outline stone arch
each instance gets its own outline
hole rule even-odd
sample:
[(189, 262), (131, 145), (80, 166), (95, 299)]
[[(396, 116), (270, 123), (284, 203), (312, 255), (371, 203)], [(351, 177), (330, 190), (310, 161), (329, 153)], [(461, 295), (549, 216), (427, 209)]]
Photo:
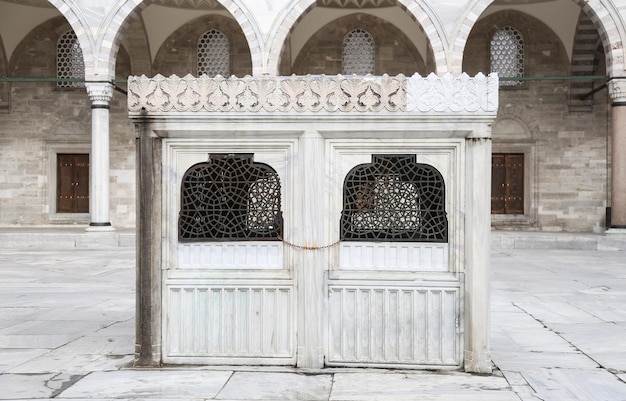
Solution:
[(80, 115), (65, 115), (60, 114), (54, 116), (57, 120), (50, 130), (49, 137), (54, 138), (83, 137), (89, 140), (90, 126), (90, 116), (87, 112)]
[[(623, 74), (624, 68), (624, 53), (622, 37), (624, 37), (623, 28), (615, 22), (619, 19), (619, 13), (613, 9), (609, 9), (601, 0), (572, 0), (590, 17), (600, 34), (605, 52), (607, 71), (608, 75), (617, 76)], [(454, 36), (456, 38), (454, 46), (451, 50), (450, 63), (453, 67), (452, 73), (461, 73), (463, 59), (465, 47), (472, 28), (486, 9), (492, 4), (494, 0), (473, 0), (464, 10), (466, 11), (458, 18), (461, 22), (458, 29)]]
[(395, 27), (392, 23), (375, 16), (356, 12), (336, 19), (329, 22), (309, 37), (302, 51), (296, 56), (292, 65), (287, 68), (282, 65), (279, 74), (284, 75), (322, 74), (331, 75), (342, 73), (342, 46), (345, 35), (355, 29), (364, 29), (371, 35), (375, 43), (374, 48), (374, 66), (372, 73), (376, 75), (388, 74), (392, 75), (403, 74), (409, 76), (417, 72), (424, 76), (428, 74), (424, 61), (418, 50), (404, 33)]
[(61, 0), (48, 0), (65, 18), (73, 30), (77, 37), (82, 50), (85, 63), (85, 75), (88, 80), (88, 71), (93, 71), (97, 66), (98, 59), (95, 45), (96, 41), (89, 28), (89, 23), (86, 21), (84, 13), (79, 11), (77, 6), (73, 3), (65, 2)]
[[(312, 9), (317, 5), (316, 0), (291, 0), (283, 9), (276, 19), (277, 23), (273, 31), (270, 33), (268, 43), (268, 51), (266, 72), (272, 75), (276, 74), (279, 70), (283, 48), (286, 44), (289, 34), (300, 20)], [(428, 39), (435, 65), (435, 71), (440, 74), (449, 71), (446, 53), (446, 46), (445, 31), (439, 23), (435, 13), (427, 5), (411, 0), (398, 0), (398, 6), (405, 10), (423, 29)]]
[(492, 126), (492, 135), (494, 140), (527, 139), (531, 139), (531, 130), (525, 122), (518, 117), (510, 114), (505, 114), (498, 117)]
[[(137, 18), (140, 11), (144, 9), (150, 4), (152, 0), (118, 0), (111, 8), (103, 25), (102, 34), (95, 38), (90, 35), (86, 21), (80, 18), (83, 14), (75, 11), (73, 6), (69, 6), (60, 0), (49, 0), (70, 22), (81, 42), (81, 46), (85, 57), (86, 75), (86, 80), (109, 80), (114, 78), (115, 70), (115, 60), (123, 32), (133, 18)], [(261, 74), (263, 69), (262, 65), (263, 45), (262, 36), (251, 12), (239, 0), (216, 0), (221, 4), (231, 13), (240, 26), (246, 36), (252, 57), (253, 67), (253, 74)]]
[[(571, 61), (571, 75), (576, 76), (588, 76), (604, 74), (606, 69), (601, 60), (604, 56), (603, 52), (602, 41), (599, 33), (590, 17), (585, 12), (581, 11), (577, 23), (573, 46)], [(597, 81), (591, 80), (570, 80), (569, 103), (571, 111), (591, 111), (593, 104), (593, 96), (588, 96), (595, 88)], [(600, 72), (601, 67), (605, 70)]]
[[(56, 59), (57, 51), (57, 38), (73, 28), (64, 16), (57, 16), (42, 23), (31, 30), (21, 41), (15, 49), (9, 63), (9, 73), (11, 76), (30, 77), (36, 77), (40, 76), (49, 77), (56, 77), (57, 73)], [(82, 49), (86, 48), (80, 43)]]
[[(7, 82), (0, 82), (0, 110), (4, 110), (9, 109), (10, 103), (10, 84)], [(8, 77), (8, 61), (6, 55), (3, 39), (0, 34), (0, 76)]]
[[(252, 64), (250, 52), (236, 51), (246, 45), (246, 38), (236, 21), (221, 15), (205, 15), (196, 18), (179, 27), (164, 42), (158, 50), (153, 62), (153, 70), (158, 73), (167, 76), (174, 74), (182, 77), (187, 74), (198, 75), (197, 66), (198, 53), (197, 41), (208, 28), (217, 30), (225, 34), (229, 40), (230, 73), (228, 75), (244, 76), (252, 74)], [(176, 52), (171, 51), (176, 48)]]
[[(569, 74), (570, 64), (564, 44), (550, 26), (533, 16), (520, 11), (507, 9), (488, 15), (475, 24), (465, 46), (466, 55), (463, 60), (462, 70), (471, 75), (481, 72), (485, 73), (491, 71), (490, 60), (490, 43), (494, 33), (503, 27), (508, 26), (517, 31), (523, 36), (525, 44), (523, 57), (524, 69), (524, 75), (533, 76), (564, 76)], [(520, 85), (510, 86), (510, 88), (523, 88), (528, 87), (528, 82), (523, 81)], [(527, 44), (542, 43), (542, 41), (550, 47), (541, 46), (541, 48)], [(542, 57), (544, 51), (548, 51), (551, 57)]]

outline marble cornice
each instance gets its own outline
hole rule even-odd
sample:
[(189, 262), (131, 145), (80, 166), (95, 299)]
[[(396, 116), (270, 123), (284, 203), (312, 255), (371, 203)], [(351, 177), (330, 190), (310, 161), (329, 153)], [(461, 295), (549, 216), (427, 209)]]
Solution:
[(430, 74), (426, 78), (416, 74), (410, 77), (402, 75), (394, 76), (332, 76), (318, 75), (275, 77), (220, 77), (210, 78), (204, 75), (197, 78), (189, 75), (183, 77), (158, 75), (152, 78), (141, 76), (130, 77), (128, 83), (128, 106), (131, 116), (144, 113), (181, 112), (272, 112), (367, 113), (457, 113), (495, 115), (498, 107), (498, 76), (478, 74), (474, 78), (464, 73), (459, 76)]

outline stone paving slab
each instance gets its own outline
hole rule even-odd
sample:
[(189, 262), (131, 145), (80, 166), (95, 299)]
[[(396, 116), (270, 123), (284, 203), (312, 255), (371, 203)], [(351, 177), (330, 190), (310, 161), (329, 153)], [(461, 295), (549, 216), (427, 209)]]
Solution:
[(239, 400), (320, 399), (337, 401), (360, 400), (459, 400), (464, 401), (555, 400), (626, 401), (626, 251), (612, 251), (500, 249), (492, 253), (492, 357), (497, 368), (493, 375), (482, 376), (450, 371), (437, 372), (352, 369), (329, 369), (316, 372), (304, 372), (287, 368), (188, 368), (141, 370), (131, 368), (134, 349), (134, 251), (130, 248), (100, 249), (0, 249), (0, 399), (65, 400)]
[(232, 371), (168, 370), (122, 370), (124, 371), (95, 372), (88, 375), (60, 394), (60, 398), (67, 398), (138, 399), (161, 399), (165, 398), (178, 399), (213, 399), (231, 377)]
[(317, 401), (328, 400), (333, 382), (333, 376), (329, 374), (320, 374), (310, 375), (280, 372), (235, 372), (216, 398), (218, 400), (304, 400)]
[(442, 401), (446, 400), (465, 401), (518, 401), (519, 399), (512, 390), (504, 378), (493, 375), (488, 376), (474, 375), (457, 372), (448, 372), (432, 373), (423, 372), (419, 373), (403, 374), (391, 373), (381, 374), (355, 373), (335, 374), (331, 401), (364, 401), (387, 400), (417, 400)]

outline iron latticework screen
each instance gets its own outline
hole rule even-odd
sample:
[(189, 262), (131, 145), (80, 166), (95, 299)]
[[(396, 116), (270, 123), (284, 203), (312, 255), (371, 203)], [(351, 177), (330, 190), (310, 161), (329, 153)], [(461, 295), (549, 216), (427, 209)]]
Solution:
[(426, 164), (416, 163), (416, 155), (372, 155), (372, 163), (358, 165), (349, 172), (345, 178), (343, 190), (343, 209), (341, 219), (341, 238), (347, 240), (382, 241), (410, 241), (447, 242), (448, 228), (445, 206), (445, 186), (442, 175), (435, 167)]
[(207, 162), (195, 164), (187, 170), (183, 177), (181, 188), (181, 208), (179, 216), (179, 237), (180, 241), (227, 240), (276, 240), (282, 236), (281, 188), (279, 176), (268, 164), (253, 162), (253, 154), (210, 154)]

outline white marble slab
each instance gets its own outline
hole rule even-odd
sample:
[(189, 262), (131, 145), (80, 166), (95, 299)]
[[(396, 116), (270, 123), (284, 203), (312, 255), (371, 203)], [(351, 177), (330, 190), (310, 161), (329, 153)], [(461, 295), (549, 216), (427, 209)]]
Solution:
[(503, 377), (473, 375), (457, 372), (434, 373), (420, 372), (407, 374), (393, 373), (382, 374), (368, 373), (339, 373), (335, 374), (332, 394), (330, 400), (343, 401), (353, 400), (358, 401), (382, 400), (389, 401), (395, 400), (468, 401), (520, 401)]
[(594, 401), (620, 401), (626, 399), (626, 384), (610, 373), (601, 369), (543, 369), (535, 371), (527, 371), (523, 373), (524, 377), (528, 380), (529, 384), (536, 390), (536, 396), (541, 400)]
[(28, 374), (4, 374), (0, 375), (0, 399), (4, 400), (15, 399), (30, 399), (53, 398), (66, 386), (70, 385), (81, 377), (66, 374), (52, 373), (48, 374)]
[(159, 399), (167, 398), (182, 399), (189, 399), (198, 398), (213, 399), (231, 376), (232, 371), (194, 371), (174, 369), (170, 370), (128, 370), (105, 372), (93, 372), (63, 392), (58, 398), (98, 398), (109, 399), (113, 398), (144, 399), (154, 398)]
[(332, 375), (306, 375), (291, 373), (253, 372), (235, 372), (232, 377), (216, 399), (221, 400), (304, 400), (310, 401), (319, 400), (328, 400), (332, 383)]
[(518, 303), (519, 307), (540, 321), (546, 323), (600, 323), (603, 321), (598, 318), (581, 309), (574, 306), (566, 302), (542, 302), (540, 303)]
[(49, 349), (0, 349), (0, 374), (6, 372), (11, 369), (35, 358), (40, 357), (44, 355), (50, 351)]
[(118, 370), (131, 364), (134, 359), (134, 355), (108, 355), (86, 354), (77, 354), (60, 351), (55, 350), (56, 352), (46, 354), (40, 357), (32, 359), (9, 370), (10, 373), (19, 374), (39, 374), (51, 372), (57, 372), (81, 374), (86, 374), (92, 372)]

